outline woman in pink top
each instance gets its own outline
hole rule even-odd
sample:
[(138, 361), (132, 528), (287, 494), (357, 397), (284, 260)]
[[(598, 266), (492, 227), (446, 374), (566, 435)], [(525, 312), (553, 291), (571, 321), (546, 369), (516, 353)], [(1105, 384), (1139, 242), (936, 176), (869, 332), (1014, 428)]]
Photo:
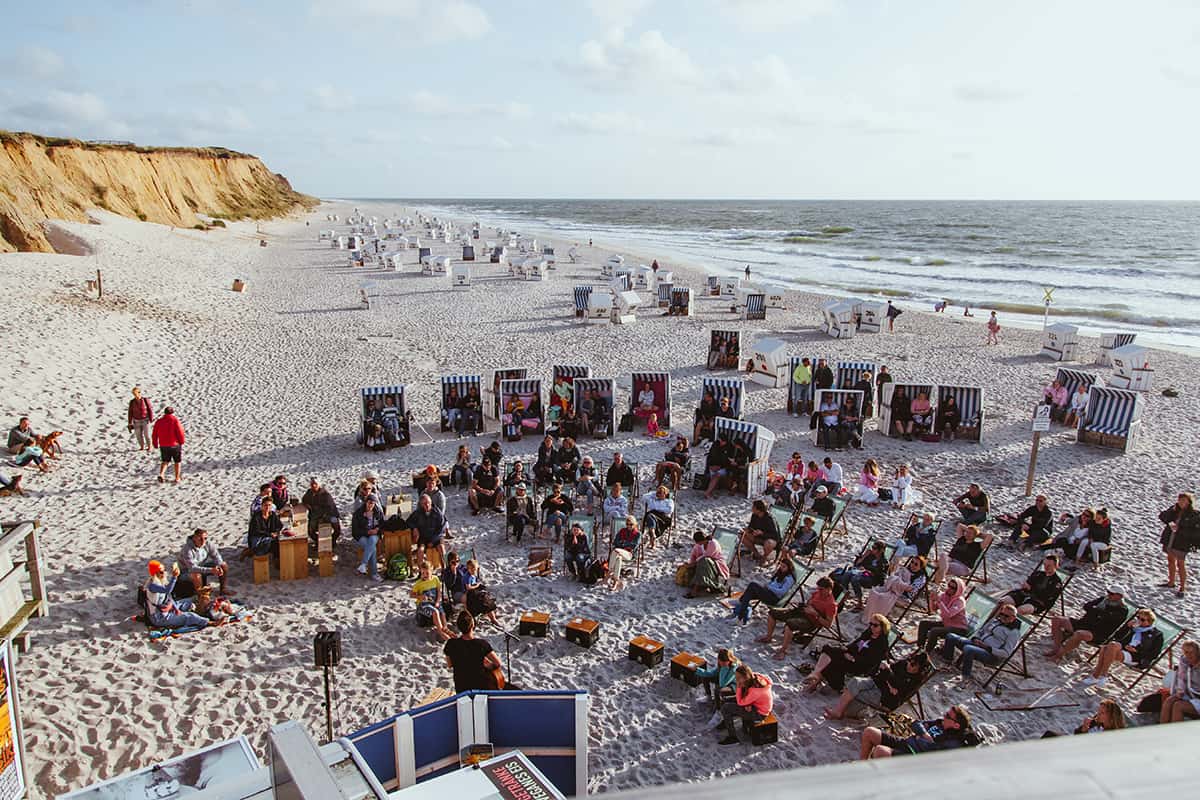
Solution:
[(911, 417), (915, 429), (921, 429), (924, 433), (928, 433), (933, 427), (932, 408), (931, 402), (927, 393), (923, 392), (919, 392), (916, 398), (911, 401), (910, 406)]
[(859, 483), (854, 489), (854, 498), (872, 506), (879, 505), (878, 485), (880, 477), (880, 469), (875, 459), (867, 459), (860, 475)]
[(945, 591), (934, 595), (934, 605), (939, 617), (939, 621), (927, 620), (918, 623), (918, 648), (924, 648), (927, 652), (932, 653), (940, 639), (951, 633), (965, 636), (968, 631), (968, 623), (965, 610), (965, 600), (966, 594), (965, 583), (959, 577), (950, 577)]
[(729, 576), (729, 569), (720, 544), (702, 531), (697, 531), (694, 535), (694, 545), (689, 559), (686, 565), (691, 569), (692, 574), (689, 583), (689, 589), (685, 596), (692, 599), (702, 592), (724, 592)]
[(768, 676), (756, 673), (748, 665), (740, 664), (737, 668), (735, 675), (736, 684), (735, 701), (725, 701), (720, 710), (727, 735), (719, 743), (724, 745), (737, 744), (739, 740), (735, 725), (735, 719), (740, 718), (751, 724), (766, 718), (771, 712), (773, 705), (772, 682)]

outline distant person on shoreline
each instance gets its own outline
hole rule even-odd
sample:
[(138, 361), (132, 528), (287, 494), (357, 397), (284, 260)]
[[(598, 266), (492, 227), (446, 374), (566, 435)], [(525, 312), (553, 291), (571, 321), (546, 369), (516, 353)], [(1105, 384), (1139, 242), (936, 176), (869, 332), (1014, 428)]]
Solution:
[(746, 280), (749, 280), (751, 276), (751, 268), (749, 264), (747, 264), (744, 271)]
[(986, 343), (989, 345), (999, 345), (998, 334), (1000, 330), (1000, 325), (997, 318), (996, 312), (992, 310), (987, 325), (987, 338)]
[(652, 261), (651, 269), (656, 276), (660, 268), (656, 259)]
[(970, 313), (970, 306), (965, 304), (964, 307), (963, 317), (971, 317), (974, 315)]
[(889, 333), (894, 333), (894, 324), (895, 320), (902, 312), (902, 310), (894, 306), (891, 300), (887, 301), (886, 315), (888, 322), (888, 329)]
[(950, 304), (949, 299), (944, 299), (939, 303), (935, 303), (934, 308), (936, 313), (942, 313), (948, 308)]

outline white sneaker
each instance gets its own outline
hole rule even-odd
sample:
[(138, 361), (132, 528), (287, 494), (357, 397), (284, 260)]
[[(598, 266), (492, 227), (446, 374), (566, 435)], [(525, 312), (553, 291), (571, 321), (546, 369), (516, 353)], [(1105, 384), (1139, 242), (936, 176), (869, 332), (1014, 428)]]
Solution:
[(356, 570), (357, 574), (366, 575), (368, 570), (365, 564), (360, 564)]
[(1089, 676), (1080, 683), (1084, 686), (1093, 686), (1102, 687), (1107, 681), (1107, 677), (1098, 678)]
[(719, 711), (715, 712), (706, 725), (706, 730), (714, 730), (720, 725), (723, 719), (722, 715)]
[(374, 582), (379, 582), (383, 581), (383, 578), (379, 573), (372, 575), (371, 574), (370, 579)]

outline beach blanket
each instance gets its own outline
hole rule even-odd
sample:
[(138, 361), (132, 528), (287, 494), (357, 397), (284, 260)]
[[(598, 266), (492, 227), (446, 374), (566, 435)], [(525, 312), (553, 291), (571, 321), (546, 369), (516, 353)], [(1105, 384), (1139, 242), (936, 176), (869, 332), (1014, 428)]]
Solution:
[(197, 626), (184, 626), (176, 628), (165, 628), (148, 625), (144, 612), (130, 617), (131, 621), (140, 622), (146, 625), (149, 638), (155, 640), (175, 637), (210, 629), (218, 628), (252, 619), (253, 615), (242, 603), (232, 603), (234, 613), (224, 620), (219, 622), (214, 621), (203, 627)]

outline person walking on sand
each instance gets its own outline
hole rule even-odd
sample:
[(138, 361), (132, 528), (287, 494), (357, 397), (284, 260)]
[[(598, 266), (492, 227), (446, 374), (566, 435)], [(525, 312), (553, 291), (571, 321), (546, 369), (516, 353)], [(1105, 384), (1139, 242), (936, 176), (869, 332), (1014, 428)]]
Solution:
[(135, 435), (139, 446), (139, 451), (151, 451), (150, 425), (154, 420), (153, 409), (149, 400), (143, 397), (139, 386), (133, 386), (132, 391), (132, 398), (129, 403), (127, 415), (127, 425), (130, 432)]
[(174, 409), (168, 405), (161, 416), (154, 424), (152, 432), (152, 444), (160, 449), (160, 468), (157, 478), (160, 483), (164, 482), (165, 471), (169, 463), (174, 462), (174, 482), (178, 484), (181, 480), (181, 469), (182, 447), (185, 442), (185, 433), (182, 425), (174, 413)]
[(751, 268), (749, 264), (747, 264), (744, 271), (746, 280), (749, 280), (751, 276)]
[(996, 312), (992, 310), (987, 325), (987, 338), (986, 343), (989, 345), (999, 345), (998, 335), (1000, 327), (997, 317)]
[(660, 267), (656, 259), (652, 261), (651, 269), (656, 277)]

